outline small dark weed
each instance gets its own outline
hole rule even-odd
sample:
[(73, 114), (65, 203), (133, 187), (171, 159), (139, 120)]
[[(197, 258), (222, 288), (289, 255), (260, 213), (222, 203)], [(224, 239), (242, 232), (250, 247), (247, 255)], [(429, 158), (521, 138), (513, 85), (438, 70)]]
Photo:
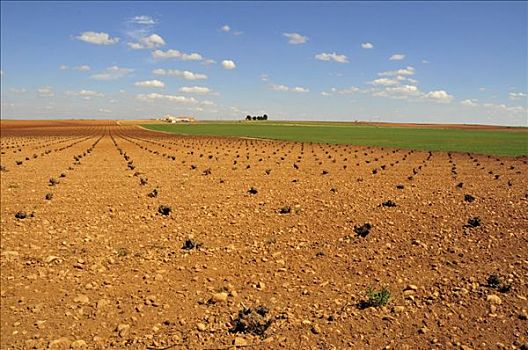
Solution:
[(272, 170), (273, 169), (266, 169), (265, 171), (266, 175), (270, 175), (270, 174)]
[(369, 223), (366, 223), (360, 226), (355, 226), (354, 228), (354, 232), (361, 237), (366, 237), (369, 233), (369, 232), (372, 227), (373, 226)]
[(323, 170), (322, 173), (322, 175), (326, 175), (330, 173), (326, 170)]
[(243, 307), (239, 312), (237, 316), (232, 323), (232, 327), (230, 330), (231, 333), (237, 333), (252, 334), (258, 336), (263, 336), (271, 324), (272, 320), (268, 315), (269, 311), (266, 307), (260, 306), (255, 309)]
[(464, 201), (471, 203), (471, 202), (475, 201), (475, 197), (473, 197), (473, 196), (469, 194), (465, 194), (464, 197)]
[(158, 193), (158, 191), (156, 188), (154, 189), (146, 195), (149, 196), (147, 197), (153, 198), (157, 197)]
[(191, 239), (187, 239), (184, 243), (182, 247), (182, 249), (186, 250), (199, 249), (201, 248), (203, 244), (199, 242), (197, 242)]
[(15, 214), (15, 218), (20, 219), (24, 219), (28, 217), (28, 216), (25, 211), (20, 211)]
[(404, 189), (404, 185), (400, 184), (395, 186), (397, 187), (395, 188), (400, 189)]
[(390, 200), (388, 200), (382, 203), (383, 208), (384, 207), (396, 207), (397, 205), (394, 201)]
[(367, 290), (367, 294), (368, 300), (362, 301), (358, 305), (360, 309), (365, 309), (371, 307), (379, 307), (383, 306), (387, 304), (390, 298), (391, 294), (387, 287), (383, 287), (379, 290), (375, 290), (370, 287)]
[(206, 168), (202, 173), (202, 175), (206, 176), (211, 174), (212, 172), (210, 168)]
[(170, 206), (164, 205), (160, 205), (158, 208), (158, 212), (162, 215), (167, 216), (171, 213), (172, 210)]
[(280, 207), (279, 212), (281, 214), (287, 214), (291, 213), (291, 207), (289, 206), (285, 206), (281, 208)]
[(456, 187), (458, 188), (462, 188), (464, 184), (465, 183), (461, 182), (457, 184)]
[(248, 193), (252, 194), (253, 195), (257, 194), (258, 192), (258, 191), (255, 187), (251, 187), (248, 191)]
[(46, 200), (51, 200), (53, 197), (53, 193), (50, 192), (46, 194), (45, 197)]
[(504, 293), (511, 291), (512, 286), (509, 284), (505, 284), (499, 276), (495, 274), (490, 274), (487, 279), (487, 286), (490, 288), (497, 289), (499, 292)]
[(129, 253), (127, 249), (123, 247), (119, 247), (121, 248), (118, 248), (116, 252), (118, 257), (124, 257), (128, 255)]
[(472, 217), (474, 218), (470, 218), (465, 226), (466, 227), (471, 228), (475, 228), (481, 226), (481, 219), (478, 217)]

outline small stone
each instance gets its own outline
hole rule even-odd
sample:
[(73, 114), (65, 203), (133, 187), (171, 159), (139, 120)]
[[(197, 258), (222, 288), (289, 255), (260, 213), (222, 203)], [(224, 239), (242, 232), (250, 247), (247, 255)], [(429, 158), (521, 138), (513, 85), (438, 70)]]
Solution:
[(499, 296), (492, 294), (487, 296), (487, 301), (492, 304), (500, 305), (502, 302), (501, 298)]
[(89, 298), (85, 295), (81, 294), (74, 298), (74, 302), (82, 304), (88, 304), (89, 302)]
[(317, 325), (313, 325), (311, 329), (312, 333), (316, 334), (320, 334), (321, 332), (321, 330), (319, 326)]
[(414, 285), (411, 284), (407, 286), (404, 290), (404, 291), (411, 290), (415, 291), (419, 289), (418, 288), (416, 285)]
[(97, 303), (97, 309), (101, 309), (110, 304), (110, 301), (107, 299), (100, 299)]
[(129, 333), (130, 329), (130, 325), (126, 324), (119, 324), (116, 329), (120, 337), (126, 337)]
[(197, 329), (202, 332), (206, 330), (206, 328), (205, 324), (201, 323), (197, 323)]
[(233, 345), (236, 347), (240, 347), (247, 346), (248, 344), (247, 340), (241, 337), (236, 337), (233, 342)]
[(419, 334), (426, 334), (429, 330), (428, 328), (424, 326), (425, 327), (420, 328), (418, 331)]
[(228, 294), (224, 292), (220, 292), (222, 293), (214, 293), (210, 300), (213, 303), (222, 303), (227, 302), (228, 296)]
[(392, 310), (395, 313), (401, 313), (405, 311), (405, 307), (403, 306), (394, 306)]
[(73, 349), (80, 349), (87, 348), (87, 343), (83, 340), (77, 340), (73, 342), (72, 342), (70, 347)]
[(60, 257), (51, 255), (49, 256), (45, 259), (45, 263), (51, 263), (57, 261), (61, 262), (60, 261)]
[(258, 287), (256, 288), (263, 290), (261, 289), (265, 289), (266, 286), (264, 282), (260, 281), (259, 281), (256, 286)]
[(62, 349), (67, 349), (69, 348), (71, 344), (71, 340), (70, 340), (66, 337), (61, 337), (61, 338), (51, 341), (48, 346), (49, 349), (57, 349), (55, 350)]

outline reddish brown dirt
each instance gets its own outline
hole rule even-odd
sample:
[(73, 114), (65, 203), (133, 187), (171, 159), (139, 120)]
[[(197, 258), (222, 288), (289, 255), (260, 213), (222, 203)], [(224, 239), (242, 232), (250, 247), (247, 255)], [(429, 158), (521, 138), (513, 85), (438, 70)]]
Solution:
[[(458, 154), (418, 152), (340, 145), (335, 146), (286, 142), (173, 136), (106, 121), (41, 126), (28, 124), (1, 130), (1, 349), (163, 349), (225, 349), (245, 344), (258, 349), (518, 349), (528, 346), (528, 193), (527, 160)], [(261, 320), (256, 312), (244, 324), (270, 325), (261, 336), (230, 332), (241, 309), (248, 307), (254, 311), (261, 305), (269, 310)], [(386, 286), (391, 293), (387, 306), (363, 308), (369, 286), (377, 289)], [(353, 229), (368, 222), (372, 225), (369, 234), (361, 238)], [(190, 251), (182, 248), (188, 238), (204, 245)], [(169, 205), (172, 211), (166, 216), (158, 213), (159, 205)], [(470, 229), (467, 224), (470, 218), (479, 217), (481, 225)], [(499, 287), (487, 281), (491, 274), (498, 275)], [(14, 217), (20, 210), (30, 216), (22, 220)], [(466, 193), (476, 198), (471, 202), (463, 200)], [(397, 207), (380, 205), (391, 199)], [(147, 195), (157, 188), (157, 197)], [(50, 178), (60, 181), (51, 187)], [(290, 206), (289, 214), (279, 211)], [(257, 194), (247, 192), (253, 186)]]

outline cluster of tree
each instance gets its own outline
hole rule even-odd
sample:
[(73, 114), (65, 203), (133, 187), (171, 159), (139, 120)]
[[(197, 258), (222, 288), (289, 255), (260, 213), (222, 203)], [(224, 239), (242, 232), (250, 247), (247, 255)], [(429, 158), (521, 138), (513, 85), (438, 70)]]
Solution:
[(247, 121), (254, 120), (268, 120), (268, 118), (267, 114), (262, 115), (264, 116), (253, 116), (247, 115), (246, 118)]

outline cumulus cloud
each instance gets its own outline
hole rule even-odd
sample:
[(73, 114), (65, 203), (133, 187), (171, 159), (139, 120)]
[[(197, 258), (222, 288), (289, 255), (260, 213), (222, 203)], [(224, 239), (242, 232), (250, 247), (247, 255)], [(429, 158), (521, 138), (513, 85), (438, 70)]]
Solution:
[(188, 71), (184, 71), (168, 69), (160, 69), (162, 68), (153, 70), (153, 74), (161, 76), (168, 76), (177, 77), (186, 80), (194, 81), (195, 80), (205, 80), (207, 79), (207, 75), (199, 73), (195, 73)]
[(340, 63), (348, 63), (348, 59), (346, 55), (341, 54), (337, 54), (334, 52), (332, 53), (323, 53), (317, 54), (315, 55), (315, 59), (323, 61), (332, 61)]
[(125, 68), (114, 65), (105, 69), (103, 72), (96, 74), (92, 75), (90, 78), (94, 80), (100, 80), (104, 81), (111, 80), (116, 80), (126, 76), (134, 72), (134, 69), (129, 68)]
[(195, 86), (191, 86), (193, 87), (181, 87), (178, 92), (193, 94), (208, 94), (212, 93), (212, 90), (207, 87)]
[(287, 38), (288, 39), (288, 43), (291, 44), (295, 45), (307, 43), (306, 42), (310, 39), (306, 36), (304, 36), (298, 33), (283, 33), (283, 36)]
[(442, 90), (437, 90), (435, 91), (431, 91), (424, 95), (424, 99), (425, 98), (432, 101), (442, 103), (449, 103), (453, 100), (453, 96), (448, 94), (446, 91)]
[(148, 94), (140, 94), (136, 96), (139, 100), (151, 102), (160, 100), (163, 101), (167, 101), (182, 104), (196, 104), (199, 102), (194, 97), (190, 97), (174, 95), (168, 95), (156, 93), (152, 93)]
[(24, 94), (28, 91), (24, 88), (10, 88), (9, 91), (14, 94), (20, 95), (23, 94)]
[(165, 88), (165, 83), (159, 80), (148, 80), (146, 81), (139, 81), (134, 83), (134, 85), (137, 87), (148, 88)]
[(460, 104), (467, 107), (474, 107), (478, 106), (477, 100), (471, 99), (468, 99), (461, 101)]
[(117, 37), (113, 37), (112, 39), (108, 33), (100, 32), (87, 31), (82, 33), (78, 36), (77, 35), (76, 39), (89, 43), (97, 45), (113, 45), (118, 43), (120, 39)]
[(98, 109), (99, 112), (104, 113), (111, 113), (112, 111), (108, 109), (102, 108)]
[(279, 84), (272, 84), (271, 87), (272, 90), (277, 91), (283, 92), (302, 93), (308, 93), (309, 91), (309, 89), (302, 87), (289, 87), (285, 85)]
[(161, 50), (156, 50), (152, 52), (152, 57), (156, 59), (178, 59), (184, 61), (199, 61), (204, 60), (204, 58), (201, 54), (197, 53), (193, 53), (189, 54), (181, 52), (178, 50), (172, 49), (170, 49), (165, 51)]
[(387, 71), (379, 73), (378, 72), (378, 76), (399, 76), (397, 75), (404, 76), (413, 75), (415, 74), (415, 70), (414, 67), (410, 66), (406, 66), (408, 67), (391, 71)]
[(260, 76), (260, 80), (265, 82), (269, 81), (269, 78), (268, 74), (261, 74)]
[(527, 95), (526, 93), (518, 92), (510, 92), (509, 95), (509, 99), (513, 100), (522, 99), (526, 99)]
[(160, 47), (166, 45), (165, 41), (160, 35), (156, 34), (151, 34), (151, 35), (144, 37), (139, 40), (139, 42), (129, 43), (127, 44), (130, 48), (135, 50), (146, 49), (151, 49)]
[[(90, 71), (91, 67), (88, 65), (80, 65), (72, 67), (71, 67), (72, 70), (79, 71), (83, 72)], [(69, 70), (70, 68), (68, 65), (60, 65), (59, 68), (61, 70)]]
[(369, 42), (364, 42), (366, 43), (362, 43), (361, 46), (364, 49), (373, 49), (374, 47), (374, 45), (373, 44)]
[(397, 85), (400, 83), (398, 79), (380, 78), (378, 79), (376, 79), (369, 83), (372, 85), (379, 86), (392, 86)]
[(92, 90), (86, 90), (82, 89), (84, 90), (74, 91), (66, 91), (65, 94), (69, 96), (74, 96), (81, 97), (86, 100), (90, 100), (94, 97), (104, 97), (104, 94), (100, 92)]
[(352, 86), (351, 87), (340, 89), (335, 88), (331, 88), (329, 91), (325, 91), (321, 92), (322, 97), (323, 96), (342, 95), (351, 95), (357, 93), (361, 91), (362, 90), (356, 87)]
[(151, 16), (143, 15), (139, 15), (141, 16), (136, 16), (130, 19), (129, 21), (132, 23), (134, 23), (144, 25), (153, 25), (157, 23)]
[(407, 56), (404, 54), (394, 54), (388, 59), (391, 60), (402, 60)]
[(48, 86), (45, 86), (38, 89), (37, 90), (38, 95), (41, 97), (52, 97), (55, 95), (52, 87)]
[(230, 32), (231, 30), (230, 26), (229, 25), (225, 25), (223, 26), (219, 29), (223, 32)]
[(231, 70), (236, 68), (236, 65), (234, 61), (232, 60), (223, 60), (222, 63), (223, 68), (227, 70)]

